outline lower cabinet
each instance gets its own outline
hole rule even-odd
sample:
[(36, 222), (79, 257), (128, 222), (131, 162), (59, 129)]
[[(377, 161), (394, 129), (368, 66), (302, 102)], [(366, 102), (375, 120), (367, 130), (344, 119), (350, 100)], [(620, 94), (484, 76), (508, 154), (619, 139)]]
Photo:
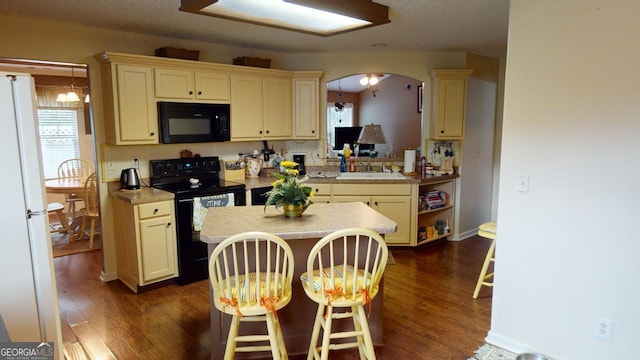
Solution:
[(410, 184), (333, 184), (333, 202), (349, 202), (360, 201), (365, 203), (398, 224), (397, 232), (384, 235), (386, 242), (391, 245), (400, 245), (411, 246), (415, 245), (415, 235), (416, 217), (414, 212), (417, 186)]
[(313, 192), (314, 196), (311, 200), (315, 203), (331, 203), (331, 189), (332, 185), (323, 183), (321, 184), (311, 183), (307, 182), (305, 185), (311, 187)]
[(177, 260), (177, 250), (173, 201), (165, 201), (135, 205), (119, 200), (113, 200), (114, 214), (119, 214), (119, 219), (115, 222), (116, 230), (116, 246), (117, 270), (119, 279), (136, 293), (141, 287), (176, 277), (178, 273)]

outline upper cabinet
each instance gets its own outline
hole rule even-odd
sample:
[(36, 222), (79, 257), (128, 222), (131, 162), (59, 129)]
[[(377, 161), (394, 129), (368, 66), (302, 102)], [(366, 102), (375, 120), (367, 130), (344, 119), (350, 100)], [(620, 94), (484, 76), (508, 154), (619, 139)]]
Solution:
[(319, 139), (320, 127), (319, 114), (320, 110), (319, 103), (319, 80), (323, 72), (295, 72), (293, 80), (293, 111), (294, 139)]
[(310, 139), (319, 139), (319, 82), (322, 72), (312, 71), (297, 72), (147, 56), (106, 52), (95, 56), (101, 65), (105, 119), (106, 143), (118, 145), (159, 144), (157, 101), (216, 103), (229, 103), (231, 108), (231, 141)]
[(158, 131), (157, 110), (153, 92), (153, 71), (152, 67), (114, 63), (102, 63), (101, 67), (105, 121), (106, 139), (108, 143), (119, 145), (158, 144)]
[(430, 133), (430, 138), (439, 140), (450, 139), (462, 139), (464, 135), (466, 104), (467, 78), (474, 70), (464, 70), (434, 70), (431, 72), (432, 84), (431, 120)]
[(231, 74), (231, 141), (240, 141), (270, 139), (288, 139), (292, 137), (291, 104), (291, 78), (285, 75), (281, 76), (253, 74)]
[(155, 97), (165, 99), (179, 99), (228, 103), (230, 99), (230, 83), (228, 74), (220, 72), (207, 72), (160, 68), (154, 68), (155, 88)]

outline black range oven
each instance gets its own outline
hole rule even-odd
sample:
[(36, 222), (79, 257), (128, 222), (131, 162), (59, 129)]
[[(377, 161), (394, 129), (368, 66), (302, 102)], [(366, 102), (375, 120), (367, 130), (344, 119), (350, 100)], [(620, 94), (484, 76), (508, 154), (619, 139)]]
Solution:
[(199, 225), (200, 221), (198, 216), (204, 211), (197, 211), (194, 217), (194, 205), (198, 209), (214, 206), (246, 206), (245, 184), (230, 182), (219, 178), (219, 162), (218, 157), (199, 157), (199, 158), (156, 160), (150, 161), (151, 187), (175, 193), (175, 206), (179, 275), (176, 281), (182, 285), (208, 278), (208, 255), (207, 244), (200, 241)]

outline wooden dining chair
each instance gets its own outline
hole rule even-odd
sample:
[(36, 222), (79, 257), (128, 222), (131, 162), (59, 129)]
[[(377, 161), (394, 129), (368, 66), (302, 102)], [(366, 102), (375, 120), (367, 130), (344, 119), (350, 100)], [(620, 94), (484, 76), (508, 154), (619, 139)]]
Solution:
[(81, 225), (76, 238), (74, 238), (74, 241), (83, 237), (88, 225), (89, 229), (89, 248), (93, 248), (94, 236), (100, 233), (96, 231), (96, 230), (100, 214), (96, 176), (95, 172), (86, 179), (85, 184), (83, 198), (85, 206), (83, 210), (83, 217)]
[[(73, 178), (83, 180), (83, 181), (96, 171), (92, 163), (82, 159), (70, 159), (62, 162), (57, 168), (58, 177), (64, 179), (69, 179)], [(82, 194), (70, 193), (72, 194), (65, 194), (65, 200), (69, 207), (68, 215), (70, 213), (72, 220), (75, 219), (76, 205), (78, 202), (82, 201)]]
[[(307, 359), (329, 359), (329, 350), (338, 350), (358, 347), (360, 359), (375, 359), (376, 357), (367, 319), (367, 313), (364, 306), (371, 306), (371, 302), (378, 292), (380, 283), (387, 263), (388, 249), (383, 238), (378, 234), (368, 229), (358, 228), (350, 228), (334, 232), (320, 239), (310, 251), (307, 261), (307, 271), (300, 277), (304, 291), (309, 298), (318, 304)], [(318, 346), (321, 329), (323, 333), (321, 342)]]
[[(292, 295), (292, 281), (294, 266), (294, 259), (292, 251), (288, 244), (278, 236), (262, 232), (246, 232), (229, 237), (216, 246), (209, 259), (209, 276), (213, 293), (213, 303), (218, 310), (232, 316), (224, 357), (225, 360), (232, 360), (236, 352), (263, 352), (270, 351), (274, 360), (288, 359), (284, 338), (277, 315), (278, 311), (290, 302)], [(239, 335), (240, 322), (266, 322), (267, 334)]]
[(68, 223), (67, 215), (64, 212), (64, 205), (58, 202), (54, 202), (47, 205), (47, 213), (54, 213), (57, 215), (60, 226), (55, 226), (54, 224), (50, 224), (50, 232), (53, 233), (53, 232), (71, 234), (71, 229)]

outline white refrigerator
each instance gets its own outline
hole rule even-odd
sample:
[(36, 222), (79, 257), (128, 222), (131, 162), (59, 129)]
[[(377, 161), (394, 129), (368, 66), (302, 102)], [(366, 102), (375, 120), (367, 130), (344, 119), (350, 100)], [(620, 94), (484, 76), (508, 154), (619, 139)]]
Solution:
[(2, 193), (0, 205), (0, 314), (12, 342), (54, 342), (56, 359), (63, 359), (60, 323), (55, 276), (44, 186), (37, 121), (35, 87), (33, 78), (27, 74), (13, 74), (0, 72), (0, 118), (2, 135), (0, 145), (4, 169), (0, 178)]

